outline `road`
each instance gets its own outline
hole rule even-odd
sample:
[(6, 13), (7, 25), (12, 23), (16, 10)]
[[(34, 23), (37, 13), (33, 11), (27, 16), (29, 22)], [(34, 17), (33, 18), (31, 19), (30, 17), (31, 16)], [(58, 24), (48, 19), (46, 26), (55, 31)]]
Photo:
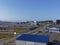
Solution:
[(41, 26), (38, 28), (32, 31), (25, 33), (28, 34), (37, 34), (39, 30), (40, 31), (43, 31), (44, 32), (47, 26), (46, 25), (42, 25), (44, 26)]

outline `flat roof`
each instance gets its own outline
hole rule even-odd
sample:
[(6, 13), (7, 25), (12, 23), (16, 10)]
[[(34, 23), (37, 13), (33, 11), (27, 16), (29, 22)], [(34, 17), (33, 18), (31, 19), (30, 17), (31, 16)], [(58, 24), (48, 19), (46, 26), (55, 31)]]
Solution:
[(49, 42), (49, 36), (43, 35), (38, 35), (26, 34), (22, 34), (21, 36), (16, 39), (17, 40), (29, 41), (34, 42), (40, 42), (45, 43)]

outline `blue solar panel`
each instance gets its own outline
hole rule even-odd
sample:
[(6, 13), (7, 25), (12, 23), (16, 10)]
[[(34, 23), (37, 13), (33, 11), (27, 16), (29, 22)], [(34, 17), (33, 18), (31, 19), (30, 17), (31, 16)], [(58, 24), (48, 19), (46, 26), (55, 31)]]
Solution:
[(36, 42), (40, 42), (47, 43), (49, 40), (49, 36), (41, 35), (36, 35), (26, 34), (22, 34), (21, 36), (16, 39), (17, 40), (29, 41)]

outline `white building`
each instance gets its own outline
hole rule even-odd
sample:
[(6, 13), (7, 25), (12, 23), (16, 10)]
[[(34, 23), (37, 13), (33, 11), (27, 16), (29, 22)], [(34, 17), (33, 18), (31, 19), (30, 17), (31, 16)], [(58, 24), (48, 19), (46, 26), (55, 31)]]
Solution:
[(47, 45), (47, 44), (49, 40), (49, 36), (39, 35), (26, 34), (22, 34), (21, 36), (16, 39), (16, 45)]
[(57, 27), (48, 27), (47, 30), (49, 32), (53, 32), (60, 33), (60, 29)]

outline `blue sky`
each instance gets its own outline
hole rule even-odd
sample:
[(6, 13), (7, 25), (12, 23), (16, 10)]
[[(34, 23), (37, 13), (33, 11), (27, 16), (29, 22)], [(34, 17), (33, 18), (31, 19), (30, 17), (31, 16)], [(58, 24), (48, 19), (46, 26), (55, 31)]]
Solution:
[(60, 0), (0, 0), (0, 20), (5, 21), (33, 21), (40, 20), (38, 21), (43, 20), (53, 20), (60, 19)]

